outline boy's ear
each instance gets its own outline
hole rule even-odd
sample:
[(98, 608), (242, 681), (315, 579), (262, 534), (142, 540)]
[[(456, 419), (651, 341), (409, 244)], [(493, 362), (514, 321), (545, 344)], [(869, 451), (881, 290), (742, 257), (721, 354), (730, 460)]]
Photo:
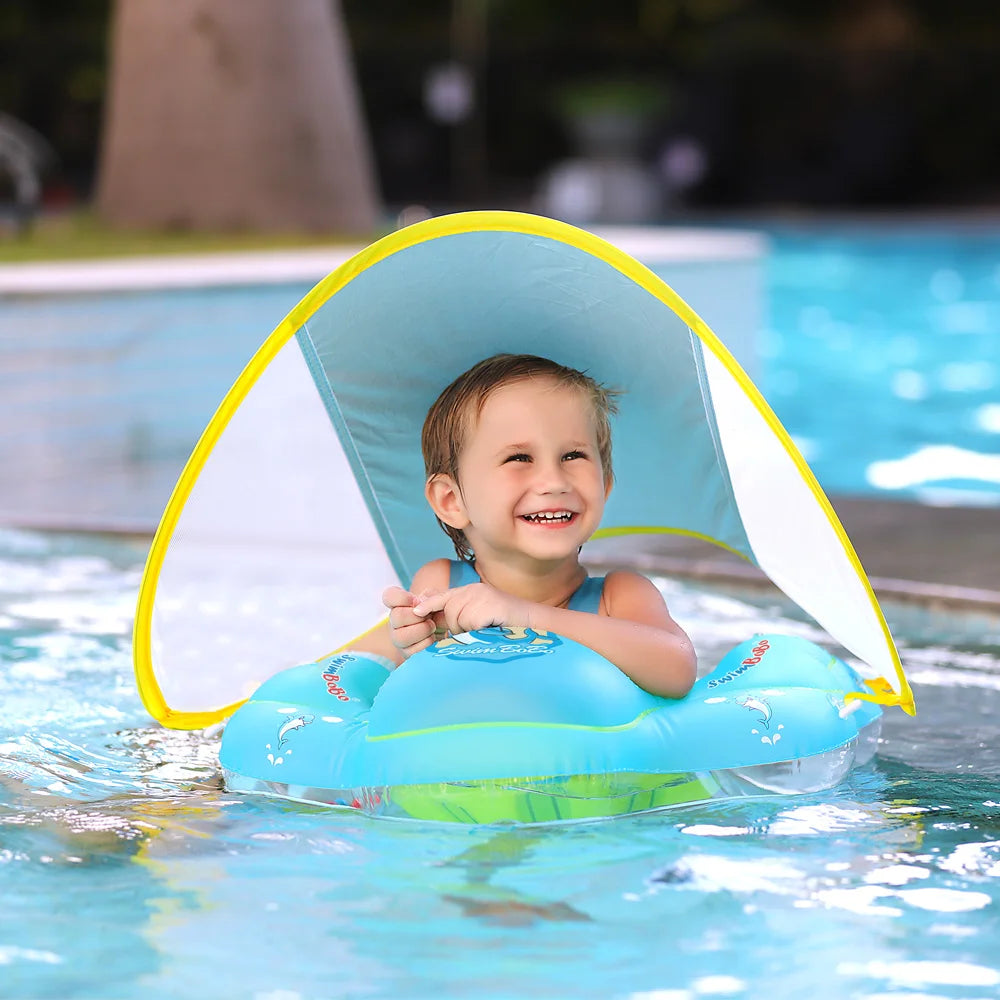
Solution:
[(605, 501), (609, 498), (614, 482), (613, 476), (608, 476), (605, 480)]
[(438, 474), (429, 478), (425, 486), (425, 497), (438, 519), (451, 527), (462, 530), (470, 523), (458, 485), (450, 475)]

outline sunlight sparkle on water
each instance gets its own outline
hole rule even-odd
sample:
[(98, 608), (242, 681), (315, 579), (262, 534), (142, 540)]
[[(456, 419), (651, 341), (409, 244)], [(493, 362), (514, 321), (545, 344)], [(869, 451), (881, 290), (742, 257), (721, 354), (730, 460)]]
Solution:
[(895, 962), (873, 961), (866, 963), (845, 962), (837, 967), (838, 974), (847, 975), (858, 975), (887, 980), (894, 985), (905, 986), (951, 985), (972, 986), (994, 986), (1000, 984), (1000, 973), (993, 969), (972, 963), (919, 961), (911, 962)]
[(980, 407), (975, 411), (974, 418), (974, 423), (978, 428), (987, 432), (1000, 434), (1000, 404), (994, 403), (988, 403)]
[(895, 490), (949, 480), (978, 480), (1000, 486), (1000, 455), (988, 455), (949, 445), (927, 445), (901, 459), (872, 462), (865, 473), (869, 482), (875, 488)]

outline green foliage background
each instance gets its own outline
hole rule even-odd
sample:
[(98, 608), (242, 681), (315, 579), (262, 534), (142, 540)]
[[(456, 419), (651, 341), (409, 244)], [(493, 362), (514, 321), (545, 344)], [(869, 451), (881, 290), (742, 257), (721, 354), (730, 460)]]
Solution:
[[(628, 78), (662, 90), (667, 98), (644, 151), (652, 159), (673, 135), (692, 135), (709, 151), (712, 171), (691, 197), (699, 205), (878, 205), (996, 201), (1000, 193), (1000, 9), (995, 0), (808, 0), (575, 0), (412, 0), (345, 0), (343, 8), (385, 198), (391, 203), (476, 198), (498, 204), (523, 202), (541, 171), (573, 151), (555, 96), (569, 84)], [(53, 143), (60, 167), (48, 181), (48, 199), (88, 198), (95, 178), (107, 71), (110, 0), (5, 0), (0, 6), (0, 108), (33, 126)], [(464, 53), (458, 31), (463, 18), (484, 27), (484, 45), (475, 57), (480, 103), (470, 142), (481, 163), (471, 187), (459, 185), (455, 157), (456, 130), (430, 121), (421, 102), (427, 69)], [(873, 10), (908, 26), (902, 41), (887, 48), (858, 46)]]

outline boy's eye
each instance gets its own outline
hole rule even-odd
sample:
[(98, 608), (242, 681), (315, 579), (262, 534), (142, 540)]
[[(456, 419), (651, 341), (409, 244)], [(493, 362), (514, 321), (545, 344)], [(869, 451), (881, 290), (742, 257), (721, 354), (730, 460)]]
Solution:
[(516, 453), (509, 456), (505, 459), (505, 462), (528, 462), (531, 460), (529, 455), (525, 453)]
[(586, 459), (587, 457), (586, 453), (582, 451), (578, 450), (574, 450), (565, 454), (563, 457), (564, 460), (579, 459)]

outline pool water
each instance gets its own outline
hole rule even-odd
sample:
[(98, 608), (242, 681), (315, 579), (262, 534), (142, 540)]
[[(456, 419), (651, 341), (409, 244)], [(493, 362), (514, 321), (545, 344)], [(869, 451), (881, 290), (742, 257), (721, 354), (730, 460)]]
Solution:
[[(920, 710), (916, 719), (888, 712), (878, 757), (830, 793), (705, 804), (599, 823), (536, 828), (471, 828), (365, 818), (357, 814), (229, 795), (220, 790), (216, 737), (162, 730), (143, 711), (132, 682), (129, 633), (145, 545), (119, 540), (0, 531), (0, 828), (0, 996), (14, 998), (250, 998), (270, 1000), (341, 997), (562, 997), (673, 1000), (707, 997), (987, 998), (1000, 993), (1000, 623), (986, 615), (939, 615), (888, 606)], [(822, 639), (808, 622), (779, 600), (661, 581), (672, 612), (692, 635), (705, 664), (756, 630), (777, 630)]]
[(768, 230), (772, 252), (767, 266), (766, 289), (769, 317), (762, 339), (761, 390), (797, 442), (827, 493), (878, 495), (938, 504), (1000, 505), (1000, 227), (910, 223), (869, 225), (835, 223), (777, 227)]

